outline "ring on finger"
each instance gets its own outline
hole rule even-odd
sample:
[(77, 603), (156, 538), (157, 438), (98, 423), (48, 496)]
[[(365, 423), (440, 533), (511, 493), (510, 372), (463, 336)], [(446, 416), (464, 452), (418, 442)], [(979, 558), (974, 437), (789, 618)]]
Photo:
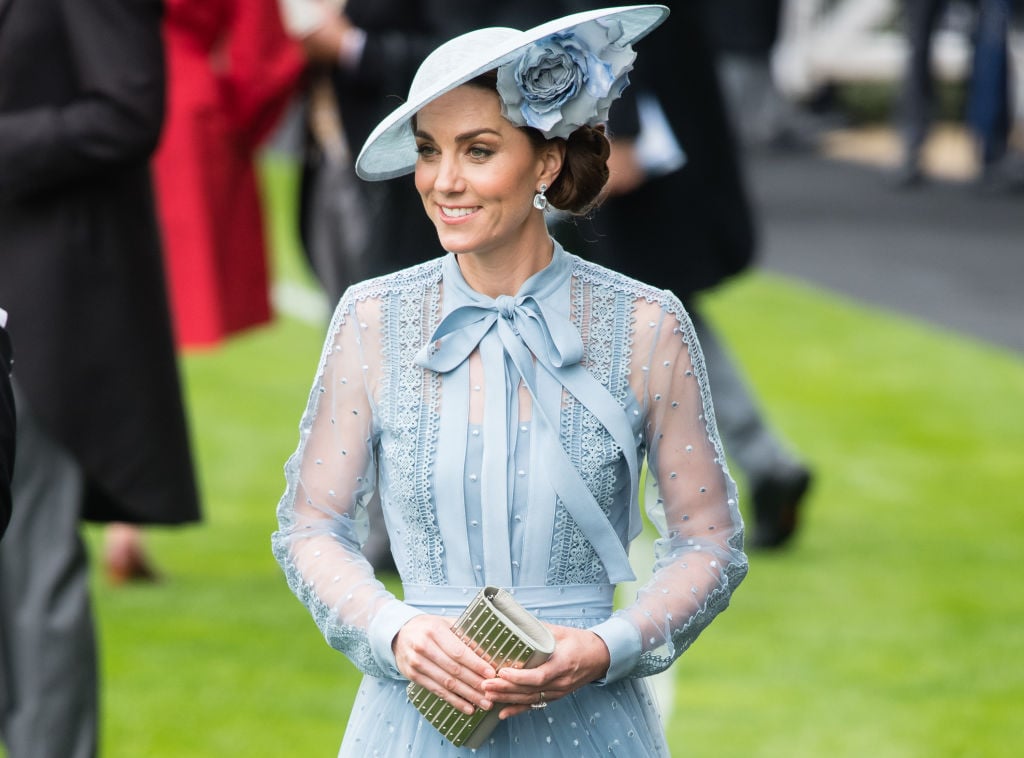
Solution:
[(540, 691), (538, 697), (538, 702), (530, 705), (531, 709), (542, 709), (548, 707), (548, 703), (546, 700), (544, 691)]

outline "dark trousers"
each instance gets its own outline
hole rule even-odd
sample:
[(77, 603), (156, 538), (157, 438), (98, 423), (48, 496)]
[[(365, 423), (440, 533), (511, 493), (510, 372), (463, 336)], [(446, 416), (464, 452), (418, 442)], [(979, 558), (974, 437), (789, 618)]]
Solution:
[(904, 0), (904, 20), (908, 45), (908, 58), (904, 77), (901, 108), (904, 146), (909, 160), (916, 161), (926, 138), (934, 116), (935, 104), (935, 87), (931, 63), (933, 34), (946, 6), (946, 0)]
[(979, 141), (982, 161), (987, 165), (995, 163), (1005, 155), (1013, 119), (1011, 105), (1008, 37), (1011, 13), (1011, 0), (980, 0), (979, 20), (975, 36), (970, 92), (967, 109), (967, 122)]
[[(1005, 154), (1011, 122), (1009, 71), (1008, 34), (1011, 0), (980, 0), (978, 7), (978, 20), (973, 42), (972, 71), (970, 81), (967, 114), (967, 122), (978, 141), (982, 160), (987, 163), (995, 162)], [(909, 54), (904, 79), (901, 104), (903, 139), (907, 160), (916, 163), (934, 117), (935, 105), (935, 87), (931, 64), (933, 36), (947, 4), (947, 0), (903, 0)]]
[(18, 412), (17, 451), (13, 483), (13, 515), (6, 535), (0, 543), (0, 733), (10, 758), (92, 758), (97, 752), (97, 660), (89, 595), (87, 555), (79, 530), (84, 478), (78, 463), (39, 427), (14, 385)]

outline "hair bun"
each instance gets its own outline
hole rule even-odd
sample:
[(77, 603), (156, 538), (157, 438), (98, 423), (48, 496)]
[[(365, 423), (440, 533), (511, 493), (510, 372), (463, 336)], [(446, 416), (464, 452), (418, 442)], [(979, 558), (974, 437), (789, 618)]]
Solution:
[(610, 145), (605, 135), (603, 126), (582, 126), (570, 134), (566, 141), (566, 151), (561, 172), (547, 193), (548, 200), (554, 207), (575, 214), (583, 214), (592, 208), (608, 180), (609, 172), (607, 163), (610, 152)]

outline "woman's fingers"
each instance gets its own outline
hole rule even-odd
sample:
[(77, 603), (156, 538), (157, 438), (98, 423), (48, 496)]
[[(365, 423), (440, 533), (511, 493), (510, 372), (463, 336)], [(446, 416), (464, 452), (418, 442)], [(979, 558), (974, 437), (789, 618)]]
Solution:
[(556, 639), (556, 652), (545, 664), (529, 670), (505, 668), (498, 672), (452, 632), (450, 619), (423, 614), (415, 617), (404, 625), (393, 641), (396, 662), (402, 674), (466, 713), (472, 713), (476, 707), (490, 710), (496, 702), (502, 704), (501, 717), (508, 718), (545, 703), (555, 701), (603, 676), (609, 664), (608, 651), (603, 641), (592, 632), (564, 627), (551, 626)]
[[(458, 676), (462, 671), (454, 673), (430, 661), (421, 661), (417, 671), (417, 677), (412, 680), (425, 687), (431, 692), (441, 697), (454, 706), (467, 713), (472, 713), (477, 706), (487, 710), (494, 705), (484, 694), (480, 684), (473, 685)], [(482, 683), (483, 679), (476, 679)]]
[(432, 661), (443, 667), (448, 673), (476, 684), (481, 680), (495, 676), (494, 668), (467, 646), (452, 632), (450, 620), (437, 616), (421, 615), (413, 618), (400, 629), (392, 644), (400, 670), (407, 675), (402, 669), (403, 663), (426, 660)]
[(403, 675), (465, 712), (470, 713), (478, 706), (488, 710), (493, 704), (481, 689), (483, 681), (496, 675), (493, 667), (465, 645), (451, 630), (451, 621), (440, 617), (420, 615), (407, 622), (395, 637), (392, 645), (399, 670)]
[(495, 701), (507, 704), (533, 705), (556, 700), (577, 689), (579, 685), (569, 676), (552, 667), (542, 671), (538, 668), (530, 670), (530, 674), (541, 674), (528, 680), (510, 681), (511, 675), (518, 673), (504, 668), (495, 678), (484, 680), (482, 686), (485, 693)]
[(605, 675), (609, 664), (609, 655), (605, 642), (592, 632), (565, 627), (550, 626), (557, 642), (555, 652), (547, 662), (533, 669), (502, 669), (495, 677), (487, 679), (482, 684), (483, 690), (490, 699), (506, 706), (501, 711), (501, 718), (507, 718), (539, 705), (543, 702), (553, 702)]

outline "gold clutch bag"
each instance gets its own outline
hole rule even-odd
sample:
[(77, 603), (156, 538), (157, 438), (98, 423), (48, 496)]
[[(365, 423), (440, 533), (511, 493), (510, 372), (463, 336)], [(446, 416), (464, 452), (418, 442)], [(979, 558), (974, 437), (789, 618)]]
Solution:
[[(453, 625), (452, 630), (469, 647), (488, 662), (497, 671), (507, 666), (518, 668), (532, 668), (546, 661), (554, 651), (555, 641), (551, 632), (515, 600), (510, 593), (500, 588), (488, 586), (483, 588)], [(440, 733), (457, 747), (479, 748), (499, 723), (498, 715), (502, 706), (496, 702), (490, 712), (477, 708), (472, 715), (464, 713), (419, 685), (410, 683), (407, 689), (408, 699)]]

